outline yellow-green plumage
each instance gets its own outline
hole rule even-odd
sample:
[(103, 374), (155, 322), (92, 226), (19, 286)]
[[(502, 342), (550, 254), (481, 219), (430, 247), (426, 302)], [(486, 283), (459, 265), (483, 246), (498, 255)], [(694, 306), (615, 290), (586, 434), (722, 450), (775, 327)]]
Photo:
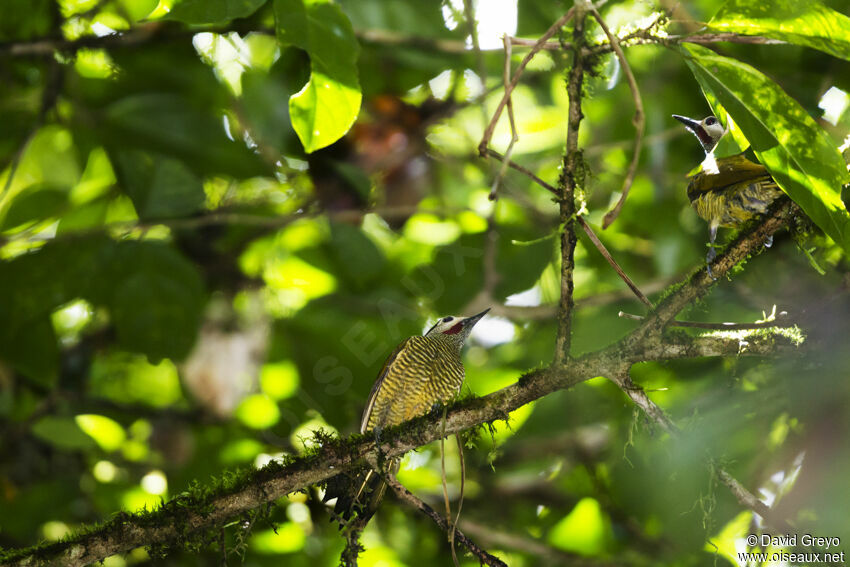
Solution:
[(692, 205), (700, 217), (709, 222), (712, 227), (737, 227), (748, 221), (757, 215), (765, 213), (772, 202), (782, 194), (781, 190), (763, 166), (750, 161), (742, 155), (716, 159), (716, 168), (711, 171), (701, 171), (690, 178), (687, 193)]
[(427, 412), (435, 403), (448, 401), (460, 390), (464, 377), (464, 368), (461, 361), (459, 345), (442, 337), (414, 336), (404, 341), (388, 358), (373, 388), (361, 425), (361, 434), (382, 427), (398, 424)]
[(678, 115), (672, 115), (697, 137), (706, 155), (700, 172), (692, 176), (688, 188), (688, 196), (698, 215), (709, 222), (710, 236), (709, 250), (706, 257), (708, 274), (713, 277), (710, 265), (716, 255), (714, 244), (718, 227), (738, 227), (756, 216), (766, 212), (771, 204), (782, 192), (764, 166), (751, 162), (741, 154), (718, 159), (714, 158), (714, 149), (727, 130), (715, 116), (709, 116), (700, 121)]
[[(461, 389), (465, 373), (461, 358), (462, 347), (473, 326), (485, 315), (486, 311), (471, 317), (446, 317), (441, 319), (423, 336), (410, 337), (401, 343), (390, 355), (383, 366), (373, 387), (363, 414), (360, 432), (379, 435), (382, 429), (425, 414), (437, 403), (450, 401)], [(348, 521), (355, 512), (363, 523), (374, 513), (386, 489), (386, 484), (374, 470), (366, 470), (352, 479), (341, 475), (329, 480), (324, 501), (336, 498), (335, 514)], [(389, 474), (397, 472), (399, 459), (391, 459), (384, 467)]]

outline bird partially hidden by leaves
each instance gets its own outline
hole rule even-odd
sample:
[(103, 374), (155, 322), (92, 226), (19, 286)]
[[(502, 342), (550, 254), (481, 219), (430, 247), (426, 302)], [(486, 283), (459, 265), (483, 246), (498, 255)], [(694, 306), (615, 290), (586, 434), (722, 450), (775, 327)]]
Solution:
[[(461, 358), (461, 350), (473, 327), (490, 309), (469, 317), (446, 316), (440, 319), (422, 336), (413, 336), (403, 341), (390, 355), (384, 364), (372, 389), (361, 420), (360, 433), (374, 433), (377, 439), (385, 427), (396, 425), (415, 417), (427, 414), (436, 404), (448, 402), (458, 394), (466, 374)], [(323, 502), (337, 498), (333, 513), (342, 525), (355, 515), (363, 527), (375, 512), (386, 490), (386, 484), (376, 471), (369, 469), (352, 476), (340, 474), (328, 481)], [(395, 475), (400, 462), (396, 457), (383, 465), (387, 474)]]
[(743, 153), (727, 157), (715, 158), (713, 153), (718, 143), (727, 131), (716, 117), (709, 116), (699, 121), (681, 115), (672, 115), (697, 137), (706, 155), (699, 172), (690, 177), (687, 193), (689, 200), (699, 216), (709, 222), (710, 240), (706, 261), (711, 276), (710, 264), (716, 256), (714, 244), (718, 227), (739, 227), (758, 215), (766, 213), (773, 202), (784, 193), (764, 167), (745, 158)]

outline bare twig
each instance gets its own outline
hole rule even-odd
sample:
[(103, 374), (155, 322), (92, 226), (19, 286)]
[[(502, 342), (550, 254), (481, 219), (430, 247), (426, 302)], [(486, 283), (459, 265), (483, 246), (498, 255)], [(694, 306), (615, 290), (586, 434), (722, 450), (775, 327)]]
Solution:
[[(691, 328), (696, 328), (714, 330), (752, 330), (770, 328), (785, 328), (797, 326), (793, 321), (769, 321), (758, 323), (734, 323), (728, 322), (714, 323), (687, 321), (677, 321), (673, 320), (668, 323), (669, 326)], [(645, 320), (645, 316), (636, 315), (620, 311), (618, 317), (639, 321)]]
[[(493, 182), (489, 196), (490, 201), (497, 199), (497, 191), (499, 186), (507, 171), (515, 145), (519, 138), (517, 131), (513, 110), (512, 100), (509, 96), (506, 104), (507, 108), (511, 133), (511, 139), (504, 155), (501, 166), (498, 173)], [(503, 74), (503, 80), (505, 91), (509, 91), (510, 77), (511, 45), (507, 36), (503, 36), (505, 59)]]
[[(674, 437), (678, 437), (681, 433), (679, 429), (657, 404), (650, 400), (643, 388), (635, 384), (631, 379), (628, 372), (610, 375), (610, 379), (622, 389), (638, 407), (667, 433)], [(746, 508), (760, 515), (769, 524), (790, 532), (790, 527), (784, 519), (776, 517), (775, 513), (766, 505), (757, 498), (729, 473), (714, 462), (710, 460), (709, 465), (721, 480), (730, 490), (740, 504)]]
[[(577, 215), (576, 219), (593, 244), (615, 271), (632, 291), (641, 302), (650, 307), (652, 306), (651, 302), (647, 298), (619, 265), (583, 217)], [(526, 168), (512, 161), (489, 147), (486, 154), (501, 160), (512, 168), (522, 173), (530, 178), (541, 186), (555, 195), (559, 195), (559, 191), (554, 187), (543, 180)]]
[(587, 222), (579, 215), (578, 221), (582, 228), (593, 243), (606, 259), (615, 271), (626, 284), (638, 299), (646, 306), (652, 307), (652, 303), (648, 299), (624, 271), (616, 262), (594, 232)]
[(532, 538), (497, 530), (490, 526), (468, 520), (463, 520), (462, 527), (465, 531), (483, 542), (505, 549), (511, 549), (536, 556), (545, 561), (545, 565), (567, 565), (571, 567), (618, 567), (624, 564), (620, 561), (614, 561), (586, 558), (576, 554), (565, 552)]
[(635, 106), (635, 113), (633, 120), (636, 132), (632, 159), (623, 182), (620, 198), (617, 203), (605, 216), (603, 222), (603, 229), (607, 228), (617, 217), (627, 197), (635, 176), (641, 150), (645, 126), (645, 118), (642, 100), (636, 80), (617, 38), (610, 30), (596, 8), (591, 5), (590, 11), (605, 33), (625, 73)]
[[(426, 503), (411, 493), (392, 476), (385, 476), (384, 479), (398, 499), (419, 510), (430, 518), (441, 529), (447, 533), (451, 530), (451, 526), (447, 520), (441, 516), (432, 508)], [(469, 550), (482, 564), (497, 567), (508, 567), (505, 563), (496, 557), (490, 554), (471, 541), (461, 530), (456, 529), (455, 534), (456, 540)]]
[(574, 8), (570, 8), (567, 12), (546, 31), (537, 41), (535, 45), (520, 63), (510, 83), (498, 105), (490, 122), (485, 131), (479, 144), (479, 155), (485, 155), (497, 123), (505, 106), (510, 98), (512, 92), (517, 86), (525, 68), (531, 60), (547, 41), (550, 38), (562, 28), (573, 16)]

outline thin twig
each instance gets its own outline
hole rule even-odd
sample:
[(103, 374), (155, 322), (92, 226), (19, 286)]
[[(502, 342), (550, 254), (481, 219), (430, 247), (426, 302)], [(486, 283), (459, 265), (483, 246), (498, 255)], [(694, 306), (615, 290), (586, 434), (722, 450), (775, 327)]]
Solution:
[[(512, 102), (512, 98), (509, 96), (506, 104), (507, 108), (511, 133), (511, 138), (497, 175), (494, 180), (488, 197), (492, 201), (497, 200), (497, 191), (507, 171), (515, 145), (519, 139), (515, 122)], [(505, 56), (505, 60), (503, 72), (503, 80), (505, 91), (508, 92), (510, 81), (510, 63), (512, 54), (511, 45), (506, 34), (503, 38)]]
[(493, 529), (491, 525), (485, 525), (469, 520), (464, 520), (462, 528), (469, 534), (484, 542), (502, 549), (512, 549), (522, 553), (536, 556), (542, 560), (544, 565), (565, 565), (571, 567), (622, 567), (625, 562), (613, 560), (605, 560), (597, 558), (586, 558), (574, 553), (566, 552), (551, 546), (540, 540), (525, 536)]
[(603, 230), (607, 228), (617, 217), (627, 197), (635, 177), (637, 167), (641, 151), (645, 125), (645, 118), (642, 100), (636, 80), (617, 38), (610, 30), (596, 8), (591, 5), (590, 11), (608, 38), (624, 72), (635, 104), (635, 114), (633, 118), (633, 122), (636, 132), (632, 159), (623, 182), (620, 198), (617, 203), (605, 216), (603, 222)]
[(518, 84), (524, 69), (549, 38), (559, 31), (561, 27), (567, 23), (573, 16), (574, 8), (571, 8), (544, 33), (537, 41), (535, 45), (520, 63), (510, 83), (498, 105), (490, 122), (485, 131), (479, 144), (479, 155), (485, 155), (497, 123), (505, 106), (510, 98), (512, 92)]
[(464, 448), (460, 433), (454, 436), (457, 444), (461, 476), (460, 477), (460, 482), (457, 512), (452, 527), (452, 531), (449, 537), (452, 548), (453, 557), (455, 557), (455, 541), (457, 526), (460, 519), (465, 493), (465, 480), (466, 472), (464, 456)]
[(580, 225), (590, 239), (620, 277), (642, 303), (648, 307), (653, 307), (650, 301), (617, 263), (582, 216), (577, 217)]
[[(681, 432), (672, 420), (667, 416), (663, 410), (648, 397), (644, 389), (632, 381), (627, 371), (609, 376), (611, 380), (621, 388), (644, 413), (655, 421), (662, 429), (673, 437), (679, 437)], [(709, 465), (732, 493), (741, 505), (760, 515), (769, 524), (790, 532), (790, 527), (784, 519), (776, 517), (775, 513), (766, 505), (757, 498), (729, 473), (713, 461), (709, 461)]]
[[(651, 302), (647, 298), (619, 265), (586, 221), (581, 216), (577, 216), (577, 221), (597, 249), (620, 277), (632, 291), (641, 302), (650, 307), (652, 306)], [(508, 164), (512, 168), (522, 173), (537, 183), (542, 187), (555, 195), (559, 194), (557, 189), (543, 180), (526, 168), (506, 158), (491, 148), (487, 148), (487, 155), (497, 158)]]
[[(796, 326), (796, 323), (789, 321), (785, 322), (773, 321), (769, 321), (758, 323), (734, 323), (728, 322), (714, 323), (687, 321), (677, 321), (673, 320), (668, 323), (669, 326), (691, 328), (696, 328), (712, 330), (753, 330), (769, 328), (787, 328)], [(639, 321), (643, 321), (646, 317), (619, 311), (618, 317)]]
[(454, 538), (455, 534), (454, 525), (452, 521), (445, 462), (445, 442), (446, 436), (445, 431), (447, 407), (443, 406), (442, 432), (440, 440), (441, 480), (446, 514), (446, 523), (453, 528), (447, 531), (447, 535), (450, 545), (453, 562), (455, 567), (459, 567), (459, 562), (456, 555)]
[[(451, 528), (448, 522), (426, 503), (414, 495), (390, 475), (383, 477), (389, 487), (400, 500), (419, 510), (432, 519), (439, 528), (448, 533)], [(503, 561), (485, 551), (467, 537), (461, 530), (457, 529), (455, 532), (457, 541), (465, 547), (482, 563), (489, 566), (498, 567), (508, 567)]]

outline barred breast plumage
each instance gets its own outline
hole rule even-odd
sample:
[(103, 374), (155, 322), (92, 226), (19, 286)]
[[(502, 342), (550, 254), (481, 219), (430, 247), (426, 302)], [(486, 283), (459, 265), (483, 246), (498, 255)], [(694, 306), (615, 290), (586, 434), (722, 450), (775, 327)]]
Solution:
[(422, 336), (409, 338), (400, 345), (387, 361), (376, 383), (361, 424), (362, 433), (386, 426), (395, 425), (427, 412), (435, 403), (448, 401), (460, 390), (464, 377), (464, 369), (460, 356), (460, 351), (455, 344), (437, 337)]
[[(360, 433), (374, 432), (378, 436), (383, 428), (398, 424), (427, 413), (436, 403), (449, 401), (460, 391), (465, 373), (461, 358), (462, 347), (473, 327), (490, 309), (471, 317), (443, 317), (423, 336), (410, 337), (401, 343), (390, 355), (383, 366), (371, 391), (361, 422)], [(386, 484), (375, 470), (366, 470), (353, 477), (339, 475), (328, 482), (324, 500), (338, 499), (333, 511), (346, 522), (356, 513), (364, 524), (375, 511), (386, 489)], [(385, 466), (386, 472), (393, 475), (397, 472), (399, 459), (391, 459)]]
[(762, 165), (751, 162), (741, 154), (715, 160), (716, 168), (712, 171), (701, 171), (690, 178), (687, 193), (692, 205), (699, 215), (713, 226), (738, 227), (755, 216), (766, 212), (772, 202), (782, 194), (781, 190)]

